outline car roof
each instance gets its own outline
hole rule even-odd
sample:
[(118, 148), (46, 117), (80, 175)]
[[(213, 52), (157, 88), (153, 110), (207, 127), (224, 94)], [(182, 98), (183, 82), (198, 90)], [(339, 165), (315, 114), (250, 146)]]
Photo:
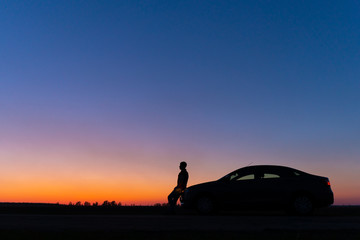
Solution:
[(287, 175), (289, 176), (293, 175), (294, 176), (300, 176), (298, 175), (304, 176), (308, 176), (313, 175), (302, 171), (298, 170), (290, 167), (278, 165), (250, 165), (252, 166), (248, 166), (240, 168), (229, 173), (219, 179), (219, 180), (224, 179), (225, 179), (232, 174), (233, 174), (239, 171), (261, 171), (266, 170), (282, 172)]
[(278, 165), (251, 165), (249, 166), (248, 166), (240, 168), (238, 169), (251, 168), (281, 168), (294, 169), (286, 166)]
[(296, 171), (301, 173), (308, 174), (304, 172), (290, 167), (278, 165), (250, 165), (252, 166), (248, 166), (234, 170), (236, 171), (248, 169), (248, 170), (253, 169), (275, 169), (289, 171)]

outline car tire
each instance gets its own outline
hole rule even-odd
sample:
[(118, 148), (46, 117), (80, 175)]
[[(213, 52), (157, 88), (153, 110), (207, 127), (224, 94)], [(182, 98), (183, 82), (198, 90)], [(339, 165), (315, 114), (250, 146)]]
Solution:
[(215, 204), (212, 198), (211, 198), (207, 196), (203, 196), (199, 198), (198, 197), (197, 204), (197, 211), (201, 214), (210, 214), (214, 212), (215, 210)]
[(293, 212), (297, 215), (306, 216), (306, 215), (310, 215), (313, 213), (314, 207), (312, 200), (309, 196), (305, 195), (300, 195), (295, 197), (292, 203)]

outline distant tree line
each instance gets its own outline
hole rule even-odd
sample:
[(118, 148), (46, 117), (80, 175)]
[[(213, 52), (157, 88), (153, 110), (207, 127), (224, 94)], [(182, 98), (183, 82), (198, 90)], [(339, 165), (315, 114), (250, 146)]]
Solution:
[[(68, 206), (74, 206), (78, 207), (82, 206), (87, 207), (119, 207), (123, 206), (121, 202), (111, 201), (106, 200), (101, 204), (100, 204), (97, 202), (91, 203), (87, 201), (83, 202), (79, 201), (75, 203), (71, 202), (68, 203)], [(165, 203), (156, 203), (153, 205), (151, 206), (158, 207), (165, 207), (169, 204)], [(136, 206), (135, 204), (131, 204), (130, 206)]]
[(111, 201), (106, 200), (101, 204), (100, 204), (97, 202), (91, 203), (87, 201), (86, 200), (83, 204), (81, 201), (79, 201), (75, 203), (69, 202), (68, 206), (83, 206), (88, 207), (92, 206), (95, 207), (99, 206), (106, 207), (117, 207), (122, 206), (122, 204), (121, 202)]

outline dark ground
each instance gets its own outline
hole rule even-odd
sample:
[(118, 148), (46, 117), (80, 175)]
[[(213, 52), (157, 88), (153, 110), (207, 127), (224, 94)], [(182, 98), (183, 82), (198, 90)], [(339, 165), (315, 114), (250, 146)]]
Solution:
[(360, 239), (360, 206), (336, 206), (316, 211), (314, 215), (308, 217), (288, 216), (280, 212), (222, 212), (217, 215), (209, 216), (199, 216), (194, 212), (177, 209), (177, 215), (168, 215), (166, 207), (110, 207), (106, 208), (100, 207), (95, 208), (89, 207), (71, 207), (59, 205), (9, 204), (0, 204), (0, 239), (139, 239), (211, 239), (304, 239)]

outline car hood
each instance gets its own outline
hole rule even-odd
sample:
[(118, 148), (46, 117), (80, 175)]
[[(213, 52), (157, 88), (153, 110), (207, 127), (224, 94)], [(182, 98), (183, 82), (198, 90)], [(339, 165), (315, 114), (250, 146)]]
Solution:
[(191, 186), (187, 188), (190, 191), (200, 189), (205, 189), (214, 187), (214, 185), (218, 185), (218, 181), (210, 181), (212, 182), (207, 182), (194, 185)]

